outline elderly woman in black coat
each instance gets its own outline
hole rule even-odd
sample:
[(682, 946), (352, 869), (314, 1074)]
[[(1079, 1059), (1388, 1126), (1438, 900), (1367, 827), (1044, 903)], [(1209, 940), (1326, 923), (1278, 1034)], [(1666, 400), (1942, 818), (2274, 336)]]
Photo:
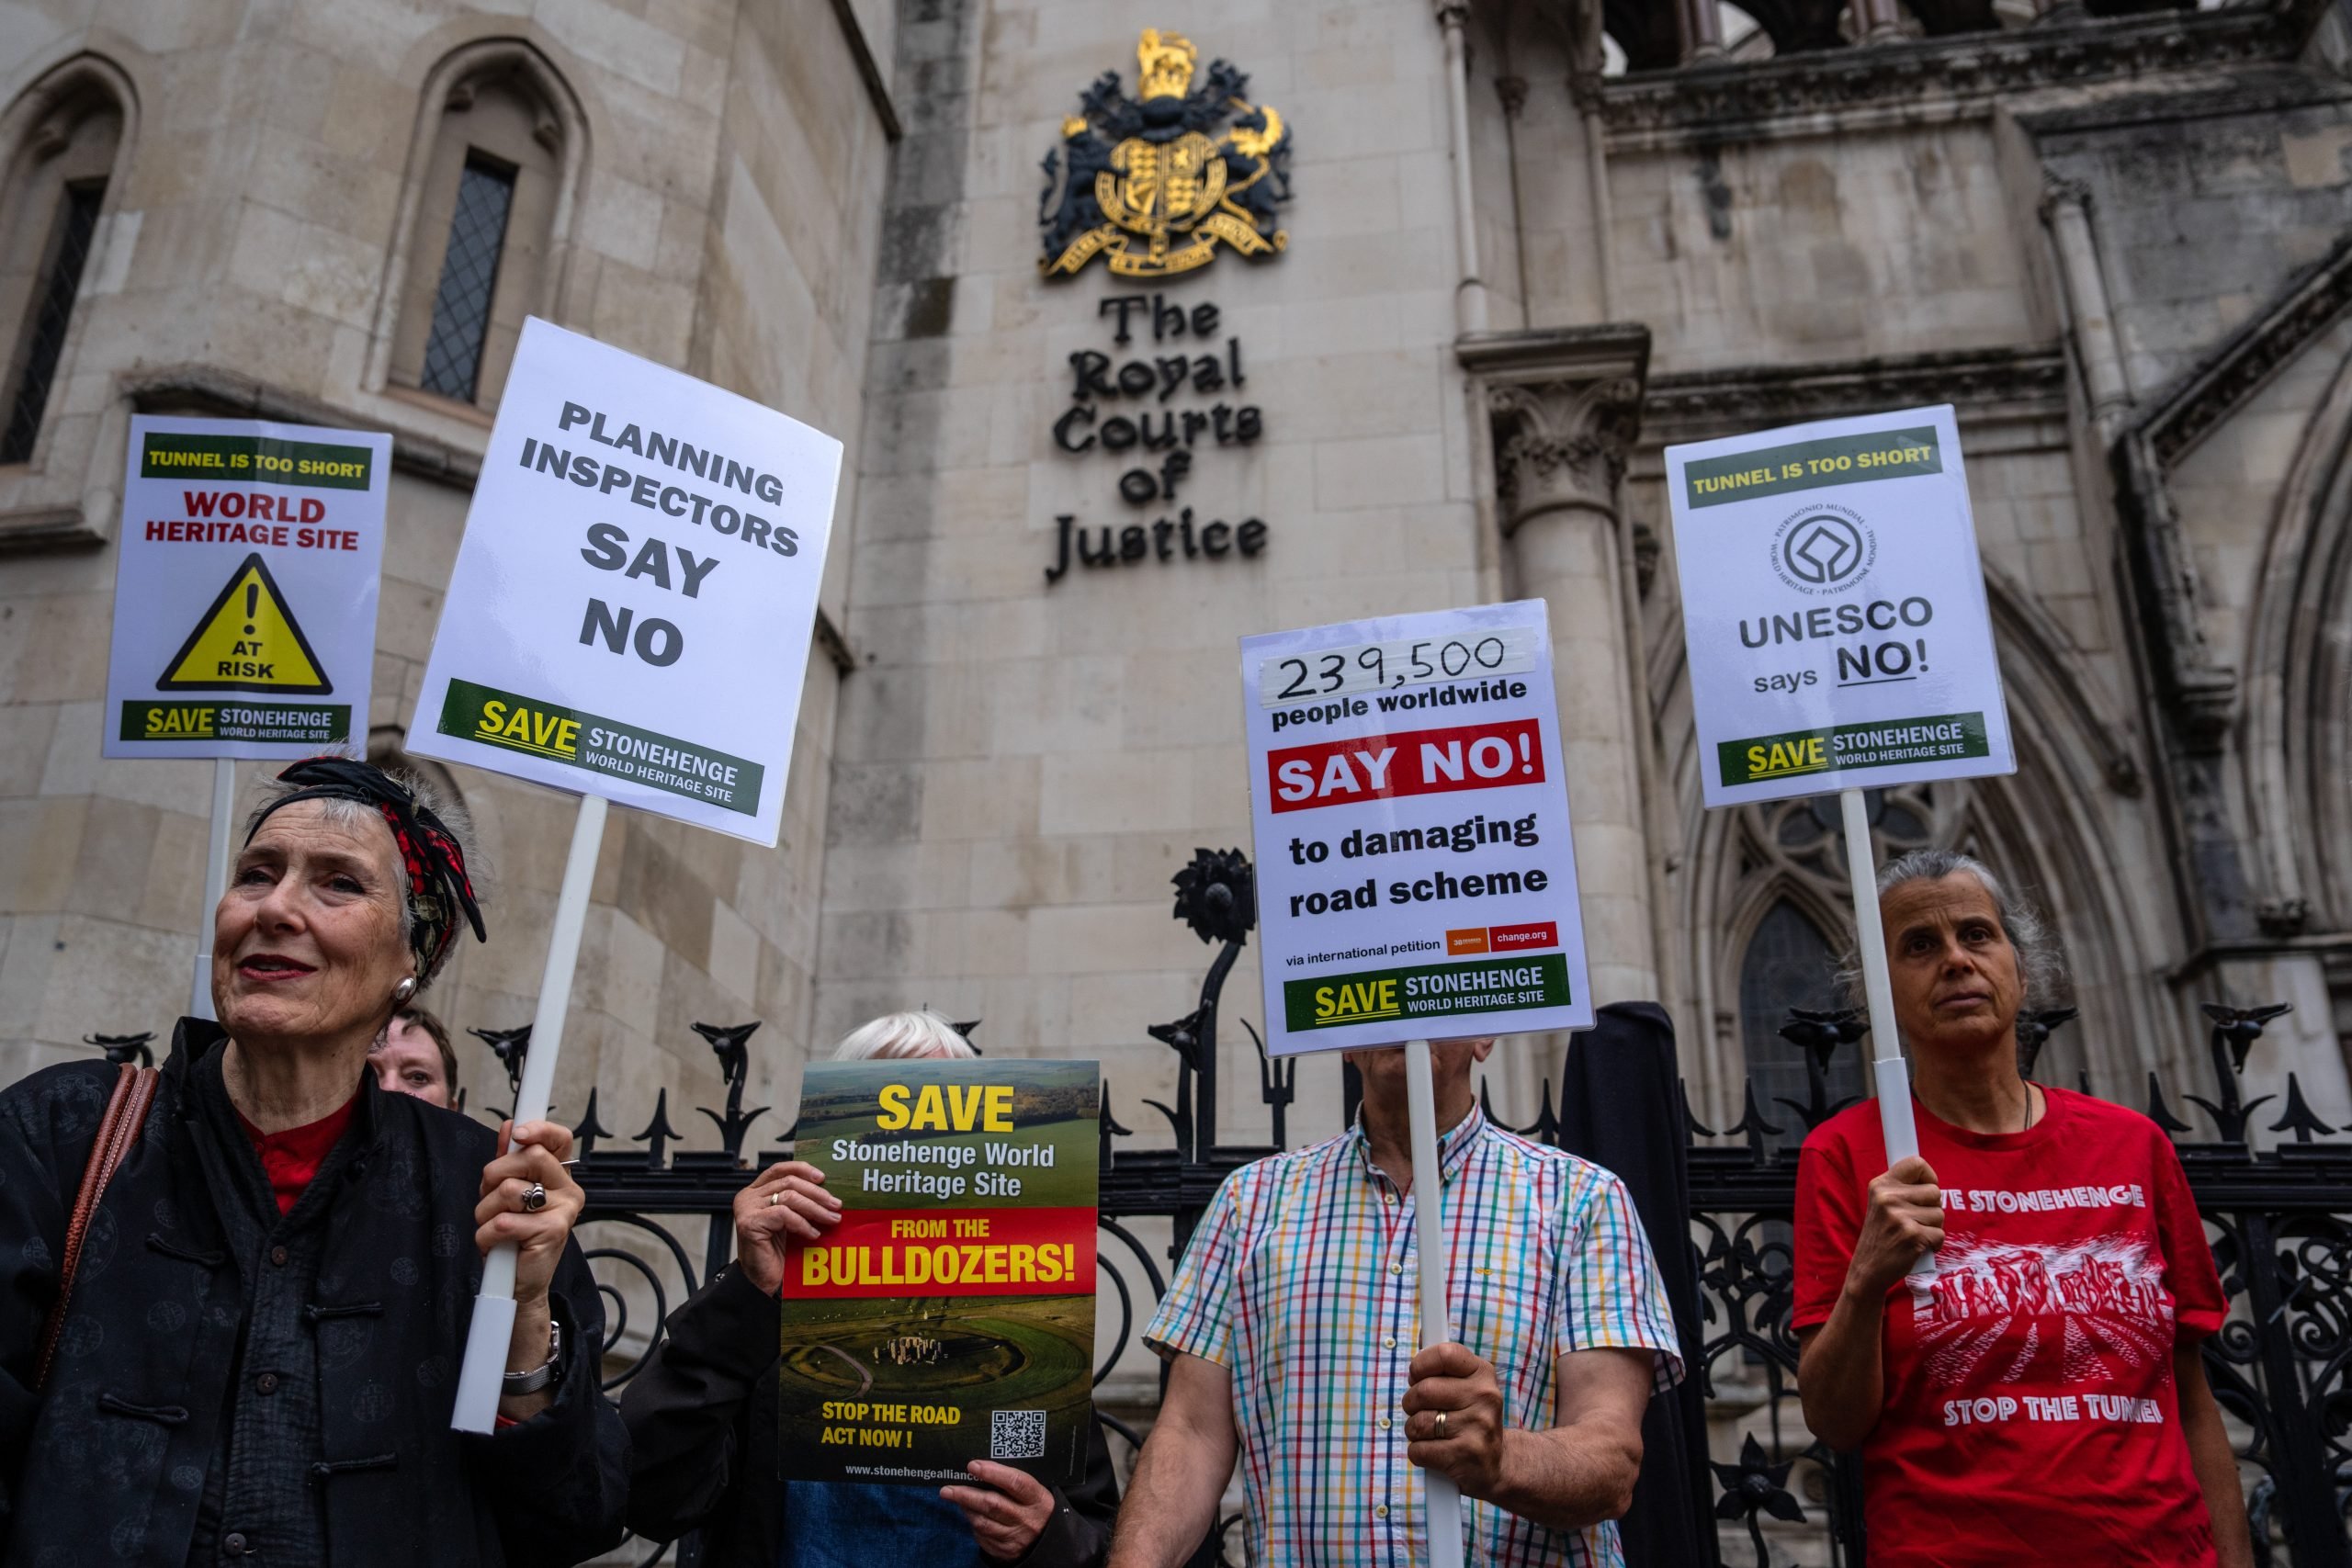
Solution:
[[(291, 766), (254, 817), (215, 917), (214, 1022), (182, 1019), (146, 1115), (82, 1233), (68, 1282), (69, 1232), (117, 1071), (97, 1062), (36, 1072), (0, 1095), (0, 1566), (232, 1564), (570, 1564), (619, 1540), (628, 1468), (627, 1434), (596, 1382), (603, 1325), (599, 1296), (570, 1232), (582, 1205), (562, 1127), (532, 1122), (497, 1136), (464, 1117), (378, 1088), (368, 1050), (390, 1017), (434, 976), (464, 920), (483, 934), (458, 837), (404, 781), (349, 759), (322, 758)], [(483, 1250), (504, 1240), (520, 1244), (515, 1318), (497, 1429), (474, 1437), (450, 1429), (454, 1393)]]

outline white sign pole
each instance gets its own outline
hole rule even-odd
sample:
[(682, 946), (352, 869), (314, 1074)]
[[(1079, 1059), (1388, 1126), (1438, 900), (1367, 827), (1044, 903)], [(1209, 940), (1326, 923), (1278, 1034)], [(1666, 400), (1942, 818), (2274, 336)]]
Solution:
[[(1447, 1278), (1448, 1247), (1442, 1213), (1442, 1183), (1439, 1162), (1430, 1047), (1426, 1038), (1406, 1043), (1406, 1066), (1419, 1264), (1419, 1312), (1421, 1348), (1426, 1349), (1452, 1340)], [(1430, 1568), (1463, 1568), (1463, 1552), (1459, 1491), (1451, 1478), (1433, 1471), (1424, 1471)]]
[[(556, 909), (540, 992), (513, 1115), (514, 1124), (544, 1119), (548, 1112), (555, 1068), (608, 807), (603, 795), (582, 796)], [(486, 1258), (458, 1388), (451, 1426), (457, 1430), (487, 1433), (493, 1427), (516, 1311), (513, 1293), (518, 1250), (511, 1244), (495, 1247)], [(574, 1347), (573, 1354), (594, 1354), (593, 1347)]]
[(211, 991), (215, 914), (226, 890), (234, 797), (235, 763), (230, 757), (214, 758), (211, 810), (207, 849), (204, 886), (188, 1015), (207, 1020), (217, 1020)]
[[(1891, 993), (1886, 949), (1881, 920), (1873, 852), (1863, 789), (1852, 786), (1840, 791), (1843, 825), (1874, 1058), (1873, 1070), (1888, 1168), (1918, 1155), (1918, 1146), (1906, 1064), (1902, 1055)], [(1915, 1293), (1931, 1290), (1937, 1268), (1932, 1251), (1916, 1262), (1909, 1277)]]

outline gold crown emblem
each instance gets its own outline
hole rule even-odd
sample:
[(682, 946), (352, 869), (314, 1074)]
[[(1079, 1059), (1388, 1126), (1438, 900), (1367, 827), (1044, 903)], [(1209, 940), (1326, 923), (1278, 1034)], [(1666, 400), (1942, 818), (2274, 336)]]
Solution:
[(1138, 49), (1140, 93), (1143, 99), (1186, 96), (1192, 82), (1196, 56), (1194, 47), (1182, 36), (1147, 28), (1142, 32)]

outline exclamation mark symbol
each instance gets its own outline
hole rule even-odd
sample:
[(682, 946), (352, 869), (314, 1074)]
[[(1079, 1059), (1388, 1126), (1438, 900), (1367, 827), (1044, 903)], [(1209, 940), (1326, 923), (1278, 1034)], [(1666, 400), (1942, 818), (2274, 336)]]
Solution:
[(1926, 645), (1924, 639), (1917, 639), (1914, 644), (1918, 655), (1917, 669), (1924, 673), (1928, 667)]
[(1532, 759), (1532, 736), (1522, 729), (1516, 738), (1522, 761), (1522, 774), (1534, 776), (1538, 771)]
[(247, 622), (243, 629), (246, 636), (254, 636), (256, 628), (254, 623), (257, 614), (258, 586), (257, 582), (249, 582), (245, 589), (245, 608), (244, 613)]

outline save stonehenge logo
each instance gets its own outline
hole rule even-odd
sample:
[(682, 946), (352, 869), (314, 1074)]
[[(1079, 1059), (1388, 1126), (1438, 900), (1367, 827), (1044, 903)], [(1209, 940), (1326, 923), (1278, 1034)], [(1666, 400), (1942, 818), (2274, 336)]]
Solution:
[(1858, 513), (1840, 505), (1815, 502), (1799, 510), (1782, 522), (1774, 536), (1770, 555), (1773, 570), (1784, 583), (1800, 592), (1815, 594), (1841, 592), (1866, 575), (1875, 562), (1876, 544), (1874, 534)]

